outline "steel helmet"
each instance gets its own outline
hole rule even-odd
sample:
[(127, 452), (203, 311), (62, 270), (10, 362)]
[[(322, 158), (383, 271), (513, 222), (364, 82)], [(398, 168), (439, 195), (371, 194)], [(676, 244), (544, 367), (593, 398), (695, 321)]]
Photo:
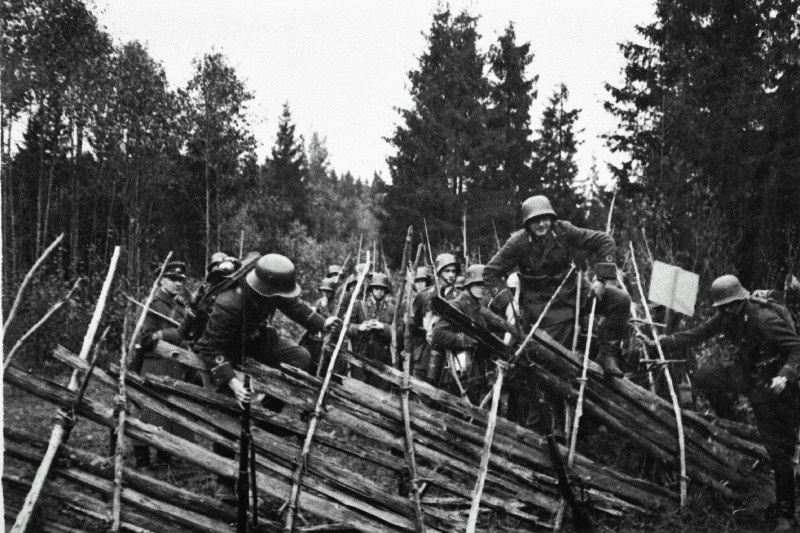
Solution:
[(511, 289), (518, 289), (520, 285), (519, 274), (516, 272), (510, 274), (507, 278), (506, 282), (506, 286)]
[(371, 289), (375, 287), (380, 287), (386, 289), (387, 293), (392, 291), (391, 283), (387, 275), (382, 273), (374, 273), (368, 285), (368, 289)]
[(338, 265), (330, 265), (327, 269), (326, 277), (329, 277), (335, 275), (340, 275), (342, 271), (341, 272), (341, 267)]
[(746, 299), (750, 294), (741, 284), (738, 278), (733, 275), (723, 275), (712, 282), (710, 291), (712, 299), (712, 306), (715, 307), (723, 306), (732, 302)]
[(425, 266), (421, 266), (416, 269), (416, 273), (414, 281), (425, 280), (430, 281), (432, 278), (431, 273), (429, 267)]
[(484, 272), (485, 266), (480, 264), (476, 264), (469, 266), (466, 270), (463, 283), (464, 288), (467, 288), (471, 285), (479, 283), (484, 283)]
[(319, 290), (322, 291), (328, 291), (333, 293), (336, 289), (336, 286), (332, 279), (327, 279), (327, 278), (322, 280)]
[(556, 219), (557, 216), (550, 203), (549, 199), (545, 196), (541, 195), (533, 196), (524, 201), (522, 205), (522, 213), (523, 227), (533, 218), (545, 215), (549, 215)]
[(465, 277), (462, 275), (458, 275), (456, 278), (454, 285), (456, 289), (461, 290), (463, 290), (464, 286), (464, 281)]
[(247, 284), (257, 293), (266, 297), (279, 296), (289, 298), (298, 296), (301, 290), (296, 281), (296, 273), (294, 264), (287, 257), (277, 254), (267, 254), (258, 260), (254, 269), (249, 272), (246, 277)]
[(460, 265), (458, 261), (454, 255), (449, 253), (442, 253), (437, 256), (435, 260), (435, 271), (438, 276), (442, 269), (448, 266), (454, 265), (456, 268), (456, 272), (460, 274)]

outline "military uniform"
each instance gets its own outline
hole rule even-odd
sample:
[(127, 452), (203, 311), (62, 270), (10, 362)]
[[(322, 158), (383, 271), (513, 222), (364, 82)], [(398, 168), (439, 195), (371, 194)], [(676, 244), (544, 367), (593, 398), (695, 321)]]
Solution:
[[(787, 517), (795, 515), (793, 458), (800, 421), (800, 403), (798, 399), (797, 379), (800, 375), (800, 341), (790, 314), (784, 307), (766, 299), (749, 296), (738, 314), (729, 317), (720, 312), (708, 321), (692, 329), (660, 338), (661, 346), (668, 352), (692, 347), (722, 333), (739, 348), (734, 361), (724, 364), (705, 364), (695, 373), (694, 387), (705, 395), (721, 417), (726, 413), (728, 405), (725, 396), (730, 393), (744, 394), (748, 396), (762, 440), (770, 456), (775, 473), (776, 500)], [(788, 386), (779, 395), (770, 390), (771, 380), (777, 376), (787, 377)]]
[[(348, 328), (348, 334), (352, 340), (354, 352), (367, 359), (377, 361), (388, 365), (392, 365), (390, 348), (391, 340), (391, 330), (395, 307), (387, 295), (380, 300), (376, 300), (374, 296), (370, 294), (364, 301), (357, 301), (354, 308)], [(376, 320), (382, 323), (383, 328), (364, 331), (359, 331), (359, 325), (370, 320)], [(382, 385), (383, 382), (368, 372), (365, 377), (366, 382), (374, 386)]]
[[(605, 233), (577, 227), (566, 221), (555, 220), (551, 231), (542, 239), (533, 237), (524, 229), (514, 233), (486, 266), (485, 277), (491, 294), (496, 297), (504, 288), (503, 277), (519, 268), (521, 320), (529, 325), (535, 322), (568, 272), (572, 263), (579, 264), (579, 257), (589, 251), (605, 261), (612, 262), (616, 247), (612, 238)], [(567, 280), (540, 326), (558, 342), (567, 345), (573, 334), (576, 290), (581, 290), (582, 312), (588, 312), (589, 283), (583, 278), (579, 288), (574, 277)], [(606, 287), (603, 297), (597, 302), (597, 312), (606, 316), (601, 339), (610, 341), (621, 339), (629, 316), (630, 299), (625, 292), (615, 287)]]
[[(441, 319), (434, 325), (432, 336), (433, 344), (441, 349), (450, 350), (454, 353), (454, 357), (462, 384), (466, 389), (470, 400), (474, 403), (479, 402), (481, 393), (485, 390), (488, 365), (490, 358), (481, 345), (477, 344), (475, 340), (461, 332), (456, 331), (447, 320)], [(514, 334), (514, 328), (499, 316), (492, 312), (479, 300), (466, 290), (458, 295), (451, 303), (458, 310), (467, 316), (478, 325), (491, 330), (501, 330)]]
[[(162, 376), (180, 380), (187, 380), (190, 375), (190, 368), (174, 360), (164, 358), (152, 352), (149, 348), (160, 340), (179, 346), (184, 344), (176, 326), (171, 322), (153, 313), (146, 313), (138, 343), (144, 348), (136, 354), (130, 365), (132, 370), (144, 376)], [(182, 295), (171, 295), (163, 287), (159, 287), (154, 294), (150, 309), (175, 321), (181, 323), (188, 314), (188, 304)], [(139, 416), (142, 421), (162, 428), (185, 439), (193, 439), (192, 433), (161, 415), (148, 409), (143, 409)], [(134, 454), (138, 466), (142, 467), (150, 464), (150, 454), (148, 445), (134, 444)], [(182, 262), (169, 263), (165, 269), (165, 278), (172, 275), (184, 280), (186, 267)], [(167, 455), (159, 452), (157, 460), (160, 464), (169, 460)]]
[(276, 297), (264, 298), (251, 292), (245, 284), (241, 283), (236, 287), (222, 293), (215, 300), (205, 331), (194, 347), (208, 367), (214, 383), (218, 388), (223, 386), (235, 376), (234, 368), (241, 364), (243, 354), (267, 365), (278, 368), (282, 362), (306, 370), (310, 361), (310, 353), (290, 339), (280, 336), (277, 331), (266, 323), (278, 309), (288, 317), (311, 331), (323, 330), (325, 318), (296, 296), (291, 298)]
[[(432, 314), (430, 302), (436, 293), (435, 285), (417, 293), (412, 304), (412, 368), (414, 376), (434, 385), (439, 384), (444, 363), (444, 352), (440, 349), (434, 349), (428, 341), (428, 329)], [(460, 292), (454, 287), (443, 287), (440, 291), (440, 296), (446, 300), (451, 301), (459, 296)]]

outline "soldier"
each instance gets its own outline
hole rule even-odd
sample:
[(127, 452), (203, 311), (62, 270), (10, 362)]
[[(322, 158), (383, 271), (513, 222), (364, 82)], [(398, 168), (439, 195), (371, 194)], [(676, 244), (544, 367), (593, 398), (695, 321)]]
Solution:
[[(514, 233), (486, 266), (485, 277), (492, 295), (496, 296), (502, 288), (502, 277), (519, 268), (521, 319), (526, 324), (534, 323), (569, 270), (571, 263), (577, 262), (579, 253), (591, 252), (603, 261), (612, 262), (616, 248), (613, 239), (605, 233), (576, 227), (566, 221), (558, 219), (546, 196), (532, 196), (522, 204), (523, 229)], [(600, 333), (599, 354), (597, 359), (607, 376), (623, 376), (617, 362), (621, 350), (620, 343), (630, 312), (630, 297), (623, 291), (596, 279), (590, 284), (584, 280), (581, 284), (582, 302), (587, 302), (584, 312), (588, 309), (589, 292), (598, 298), (597, 312), (605, 316), (605, 321)], [(568, 279), (540, 326), (558, 342), (565, 344), (571, 338), (574, 319), (576, 281)]]
[(326, 272), (325, 280), (330, 280), (335, 288), (339, 284), (342, 272), (340, 265), (330, 265)]
[[(466, 383), (465, 387), (470, 400), (474, 403), (480, 402), (480, 395), (484, 388), (487, 364), (490, 359), (473, 338), (454, 330), (451, 324), (442, 318), (434, 325), (432, 337), (434, 346), (441, 349), (450, 350), (455, 354), (450, 362), (456, 364), (456, 371), (462, 383)], [(485, 266), (477, 264), (467, 268), (464, 278), (464, 290), (452, 302), (453, 306), (466, 315), (478, 325), (488, 328), (504, 330), (513, 335), (517, 335), (515, 328), (482, 304), (485, 295), (484, 272)]]
[[(312, 304), (312, 308), (318, 313), (326, 318), (334, 315), (336, 303), (334, 299), (335, 289), (335, 283), (332, 277), (327, 277), (322, 280), (319, 290), (322, 295)], [(315, 331), (307, 330), (303, 335), (300, 342), (300, 346), (306, 348), (309, 352), (311, 356), (312, 368), (318, 366), (324, 339), (324, 335), (322, 331)]]
[[(384, 274), (376, 273), (372, 276), (367, 288), (369, 296), (362, 302), (356, 302), (348, 329), (348, 333), (354, 342), (354, 351), (362, 357), (391, 365), (391, 359), (390, 350), (392, 321), (395, 307), (389, 300), (388, 296), (392, 289), (388, 277)], [(365, 381), (369, 384), (376, 386), (383, 384), (383, 381), (368, 373)]]
[(414, 281), (414, 286), (415, 294), (420, 292), (431, 286), (433, 280), (430, 271), (429, 267), (425, 266), (421, 266), (416, 269)]
[[(176, 361), (163, 358), (153, 353), (149, 349), (161, 340), (180, 346), (183, 342), (174, 323), (153, 313), (148, 313), (144, 321), (140, 338), (138, 343), (141, 347), (131, 365), (131, 369), (144, 375), (165, 376), (185, 381), (189, 373), (188, 367)], [(187, 313), (188, 305), (183, 295), (186, 276), (186, 263), (175, 261), (167, 264), (151, 304), (150, 309), (180, 324)], [(141, 420), (165, 429), (184, 438), (191, 438), (191, 433), (151, 410), (144, 410), (141, 415)], [(148, 445), (135, 444), (133, 449), (135, 461), (138, 468), (144, 468), (152, 464)], [(170, 457), (159, 450), (156, 455), (157, 464), (170, 463)]]
[[(195, 345), (195, 349), (207, 365), (215, 387), (220, 390), (229, 390), (241, 402), (250, 402), (253, 396), (244, 386), (243, 380), (236, 375), (235, 368), (241, 364), (243, 355), (276, 368), (285, 363), (306, 370), (311, 358), (307, 350), (299, 346), (293, 341), (280, 335), (275, 328), (266, 324), (278, 310), (312, 332), (322, 330), (335, 332), (341, 328), (342, 321), (336, 317), (324, 318), (298, 297), (301, 291), (296, 282), (295, 266), (287, 257), (276, 254), (267, 254), (258, 260), (253, 270), (235, 287), (220, 294), (214, 302), (205, 331)], [(231, 480), (220, 478), (218, 482), (218, 496), (227, 502), (236, 501)], [(222, 456), (232, 457), (234, 453), (216, 446), (214, 450)]]
[[(754, 414), (757, 428), (770, 457), (774, 471), (776, 500), (777, 531), (792, 531), (795, 526), (795, 488), (793, 460), (800, 420), (800, 393), (797, 381), (800, 374), (800, 341), (791, 316), (787, 309), (772, 301), (752, 295), (744, 289), (736, 276), (724, 275), (713, 282), (711, 288), (712, 305), (718, 312), (708, 321), (692, 329), (667, 336), (661, 336), (659, 340), (665, 351), (670, 352), (697, 345), (722, 333), (740, 349), (732, 362), (705, 364), (695, 373), (694, 386), (706, 396), (718, 416), (729, 418), (733, 415), (730, 394), (747, 394)], [(646, 345), (655, 346), (655, 341), (645, 338)]]
[[(431, 348), (429, 338), (433, 330), (433, 323), (436, 319), (432, 314), (430, 307), (430, 301), (436, 293), (436, 286), (434, 285), (418, 293), (415, 297), (412, 305), (413, 313), (412, 339), (415, 346), (423, 339), (427, 347), (419, 352), (420, 359), (414, 359), (414, 376), (438, 386), (443, 368), (444, 360), (444, 352)], [(439, 295), (446, 300), (454, 300), (459, 293), (454, 286), (456, 277), (460, 272), (460, 265), (454, 255), (448, 253), (444, 253), (437, 256), (434, 263), (439, 287)]]

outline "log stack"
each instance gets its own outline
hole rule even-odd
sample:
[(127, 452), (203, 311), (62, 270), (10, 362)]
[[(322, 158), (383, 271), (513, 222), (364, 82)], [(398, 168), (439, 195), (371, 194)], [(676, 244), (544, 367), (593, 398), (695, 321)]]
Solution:
[[(410, 501), (397, 495), (397, 482), (405, 468), (403, 415), (399, 396), (346, 377), (336, 376), (308, 460), (299, 505), (300, 517), (363, 531), (414, 531), (416, 515)], [(427, 384), (412, 379), (413, 394), (420, 400), (410, 405), (420, 478), (433, 487), (422, 502), (428, 531), (463, 531), (481, 455), (487, 413)], [(482, 503), (481, 521), (500, 516), (526, 530), (550, 528), (560, 500), (543, 435), (498, 418)], [(253, 376), (255, 389), (287, 404), (281, 413), (255, 405), (252, 410), (258, 481), (261, 500), (273, 504), (287, 501), (299, 448), (298, 439), (309, 427), (302, 414), (311, 411), (322, 380), (290, 366), (280, 370), (249, 362), (246, 370)], [(168, 378), (146, 378), (128, 374), (129, 400), (163, 415), (206, 440), (236, 451), (240, 409), (234, 398)], [(662, 487), (624, 474), (578, 455), (573, 472), (584, 481), (596, 512), (610, 516), (671, 510), (677, 506), (677, 494)], [(125, 427), (128, 437), (157, 448), (223, 477), (236, 477), (236, 461), (220, 457), (207, 448), (131, 418)], [(11, 367), (4, 377), (7, 382), (57, 405), (68, 405), (75, 395), (57, 384)], [(114, 427), (113, 407), (88, 397), (79, 407), (79, 415), (108, 427)], [(403, 373), (383, 365), (359, 361), (350, 353), (342, 355), (399, 387)], [(129, 483), (122, 495), (127, 508), (142, 509), (142, 497), (154, 497)], [(110, 373), (95, 370), (97, 383), (114, 391), (116, 383), (113, 367)], [(61, 347), (55, 355), (78, 369), (86, 364)], [(88, 472), (104, 481), (93, 481), (93, 491), (112, 486), (97, 471)], [(34, 459), (35, 454), (20, 441), (19, 455)], [(169, 347), (168, 354), (181, 350)]]

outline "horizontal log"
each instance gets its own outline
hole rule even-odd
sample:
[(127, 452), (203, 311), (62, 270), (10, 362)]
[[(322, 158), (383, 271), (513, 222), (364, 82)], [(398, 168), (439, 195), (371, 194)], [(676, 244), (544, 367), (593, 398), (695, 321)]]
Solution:
[[(126, 428), (126, 433), (132, 438), (183, 459), (208, 471), (229, 478), (235, 478), (238, 474), (238, 465), (235, 461), (221, 457), (200, 446), (131, 417)], [(300, 499), (302, 505), (306, 512), (332, 522), (343, 522), (358, 530), (379, 533), (392, 530), (401, 530), (395, 523), (387, 524), (323, 497), (317, 496), (313, 491), (304, 491)], [(20, 370), (12, 366), (4, 375), (5, 382), (57, 405), (70, 405), (75, 395), (59, 385)], [(79, 415), (109, 428), (115, 427), (116, 422), (111, 409), (89, 399), (85, 399), (78, 407)], [(257, 475), (259, 490), (268, 496), (280, 499), (288, 495), (289, 486), (283, 479), (267, 476), (259, 471)]]
[[(95, 497), (78, 492), (63, 479), (50, 479), (44, 488), (44, 495), (62, 503), (76, 512), (97, 521), (101, 524), (107, 523), (108, 517), (108, 507), (107, 503)], [(130, 509), (123, 509), (122, 514), (121, 530), (131, 533), (174, 533), (177, 527), (167, 525), (154, 520)], [(23, 501), (31, 486), (31, 481), (4, 471), (3, 480)], [(6, 512), (8, 512), (9, 495), (7, 491), (5, 498)], [(49, 513), (44, 511), (45, 516)], [(46, 526), (51, 527), (56, 524)]]

